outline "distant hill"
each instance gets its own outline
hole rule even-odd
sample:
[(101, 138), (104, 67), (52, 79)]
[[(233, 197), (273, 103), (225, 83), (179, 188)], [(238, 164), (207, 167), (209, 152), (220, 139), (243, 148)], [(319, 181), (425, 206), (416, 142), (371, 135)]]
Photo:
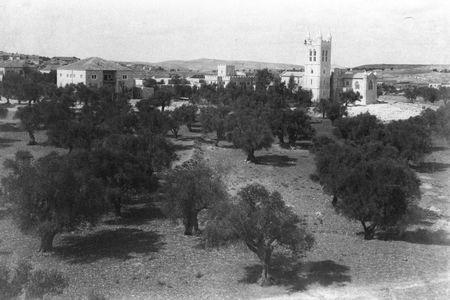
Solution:
[(391, 69), (396, 70), (403, 69), (401, 70), (412, 69), (421, 69), (425, 70), (440, 69), (449, 68), (450, 66), (450, 65), (442, 64), (443, 65), (435, 64), (365, 64), (367, 65), (362, 65), (354, 67), (352, 68), (355, 69)]
[(230, 60), (210, 59), (204, 58), (199, 59), (191, 60), (172, 60), (155, 63), (147, 63), (155, 66), (160, 66), (167, 70), (173, 69), (186, 70), (192, 70), (202, 72), (209, 72), (213, 70), (217, 70), (217, 65), (222, 64), (227, 64), (234, 65), (238, 69), (261, 69), (265, 68), (272, 69), (300, 69), (304, 66), (294, 64), (278, 63), (274, 63), (251, 61)]

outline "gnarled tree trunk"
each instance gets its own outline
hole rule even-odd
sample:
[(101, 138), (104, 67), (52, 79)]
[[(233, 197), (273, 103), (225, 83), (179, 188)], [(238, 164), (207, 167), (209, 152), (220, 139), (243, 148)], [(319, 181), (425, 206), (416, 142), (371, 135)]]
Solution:
[(371, 225), (367, 226), (364, 221), (361, 221), (361, 223), (364, 229), (364, 239), (366, 240), (370, 240), (374, 238), (376, 226), (377, 226), (376, 223), (372, 223)]
[(35, 145), (37, 144), (35, 139), (34, 132), (33, 130), (28, 130), (28, 132), (30, 140), (28, 144), (29, 145)]
[(185, 230), (184, 234), (187, 235), (197, 234), (200, 232), (198, 222), (198, 212), (200, 211), (193, 210), (189, 212), (188, 212), (186, 216), (184, 216), (183, 221), (183, 225), (184, 223)]
[(42, 233), (41, 232), (40, 241), (40, 247), (39, 251), (42, 252), (48, 252), (53, 250), (53, 242), (54, 238), (56, 235), (56, 231), (46, 231)]
[(333, 195), (332, 205), (335, 207), (337, 204), (338, 199), (336, 195)]
[(256, 157), (254, 155), (254, 150), (250, 150), (249, 152), (248, 150), (247, 157), (247, 161), (249, 161), (255, 163), (257, 162)]

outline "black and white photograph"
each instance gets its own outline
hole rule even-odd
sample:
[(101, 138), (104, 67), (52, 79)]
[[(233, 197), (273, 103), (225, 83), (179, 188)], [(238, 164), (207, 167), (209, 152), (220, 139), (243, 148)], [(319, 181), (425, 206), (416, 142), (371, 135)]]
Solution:
[(201, 300), (268, 299), (275, 300), (448, 300), (450, 294), (450, 2), (446, 0), (116, 0), (0, 0), (0, 300), (108, 300), (119, 299)]

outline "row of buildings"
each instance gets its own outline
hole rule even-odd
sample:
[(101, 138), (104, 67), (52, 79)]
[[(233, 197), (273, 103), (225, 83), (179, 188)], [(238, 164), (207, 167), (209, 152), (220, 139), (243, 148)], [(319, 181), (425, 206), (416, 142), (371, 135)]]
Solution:
[(360, 104), (364, 105), (377, 102), (377, 80), (376, 73), (372, 72), (363, 72), (346, 69), (334, 68), (331, 67), (332, 36), (330, 35), (324, 39), (320, 33), (317, 37), (311, 37), (310, 33), (303, 42), (306, 49), (305, 65), (303, 71), (286, 71), (281, 74), (281, 79), (287, 86), (293, 77), (295, 84), (304, 89), (312, 91), (312, 101), (318, 101), (321, 99), (337, 99), (342, 92), (351, 90), (360, 94)]
[[(281, 79), (287, 86), (292, 77), (297, 86), (312, 92), (312, 101), (318, 101), (322, 99), (336, 99), (344, 91), (353, 90), (361, 95), (360, 104), (377, 103), (377, 78), (375, 72), (361, 72), (344, 69), (331, 68), (332, 39), (331, 35), (325, 38), (320, 35), (314, 38), (308, 35), (304, 42), (306, 57), (306, 62), (303, 71), (287, 71), (281, 74)], [(134, 87), (143, 87), (142, 79), (137, 79), (133, 69), (118, 63), (96, 57), (92, 57), (80, 60), (74, 57), (67, 57), (67, 59), (61, 59), (53, 66), (57, 73), (57, 86), (62, 87), (66, 85), (82, 83), (90, 87), (113, 86), (118, 91), (125, 88), (130, 89)], [(199, 86), (203, 84), (213, 84), (225, 86), (232, 82), (243, 88), (250, 89), (254, 88), (255, 80), (254, 76), (237, 71), (233, 65), (218, 65), (217, 74), (196, 75), (186, 78), (191, 86)], [(0, 62), (0, 76), (9, 70), (21, 72), (20, 61), (12, 60), (5, 63), (3, 67)], [(155, 78), (159, 84), (170, 85), (172, 78)], [(48, 67), (40, 72), (50, 72), (52, 67)], [(13, 67), (14, 63), (18, 68)]]

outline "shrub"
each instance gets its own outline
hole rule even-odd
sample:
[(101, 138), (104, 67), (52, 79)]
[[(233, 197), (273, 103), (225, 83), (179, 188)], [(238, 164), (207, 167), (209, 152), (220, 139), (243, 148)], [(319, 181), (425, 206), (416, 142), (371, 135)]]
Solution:
[(68, 285), (68, 281), (66, 277), (60, 272), (56, 270), (35, 270), (31, 275), (29, 281), (27, 285), (27, 293), (29, 297), (36, 298), (42, 298), (45, 294), (56, 295), (61, 294)]
[(13, 298), (19, 296), (22, 292), (24, 286), (27, 282), (30, 276), (31, 266), (30, 264), (24, 261), (20, 261), (17, 266), (15, 270), (10, 270), (6, 265), (2, 264), (0, 266), (0, 299), (8, 299)]

